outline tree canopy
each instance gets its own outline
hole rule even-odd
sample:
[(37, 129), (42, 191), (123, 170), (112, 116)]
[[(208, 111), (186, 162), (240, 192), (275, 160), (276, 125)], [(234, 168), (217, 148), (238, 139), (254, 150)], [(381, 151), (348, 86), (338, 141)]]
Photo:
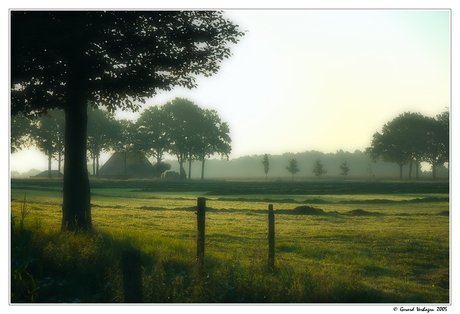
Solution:
[(49, 108), (63, 108), (74, 105), (68, 94), (78, 86), (85, 99), (96, 105), (107, 107), (111, 111), (118, 109), (137, 109), (138, 105), (161, 90), (170, 90), (177, 85), (192, 89), (197, 86), (195, 80), (197, 75), (211, 76), (219, 70), (220, 62), (231, 55), (229, 43), (236, 43), (243, 33), (238, 30), (238, 26), (225, 19), (222, 12), (214, 11), (11, 11), (11, 59), (12, 113), (23, 112), (29, 114), (37, 114)]
[(139, 140), (137, 144), (138, 149), (144, 153), (148, 157), (152, 157), (156, 159), (158, 164), (162, 161), (165, 153), (169, 150), (170, 146), (169, 133), (169, 127), (167, 117), (162, 107), (156, 106), (151, 106), (143, 111), (138, 119), (137, 118), (136, 124)]
[(205, 159), (214, 154), (218, 154), (223, 158), (228, 158), (231, 151), (231, 147), (230, 128), (226, 122), (222, 122), (216, 110), (205, 109), (201, 111), (202, 116), (201, 118), (202, 122), (197, 126), (199, 126), (194, 149), (194, 155), (202, 162), (201, 179), (204, 179)]
[(166, 122), (167, 137), (169, 141), (169, 148), (168, 152), (176, 157), (180, 166), (180, 176), (183, 180), (186, 176), (182, 165), (187, 161), (189, 162), (189, 172), (188, 177), (191, 178), (191, 162), (196, 159), (200, 160), (202, 164), (201, 178), (204, 179), (204, 166), (206, 158), (214, 154), (219, 154), (223, 157), (228, 157), (231, 151), (231, 140), (229, 134), (230, 131), (227, 123), (221, 121), (217, 111), (201, 108), (190, 100), (181, 98), (177, 98), (162, 106), (163, 118)]
[(340, 174), (345, 177), (348, 175), (349, 169), (348, 163), (345, 160), (339, 167), (339, 168), (341, 171), (341, 173)]
[(87, 143), (88, 156), (93, 160), (93, 175), (98, 175), (99, 165), (99, 158), (102, 152), (108, 152), (115, 144), (117, 131), (119, 133), (119, 126), (114, 114), (107, 111), (91, 108), (88, 111)]
[(269, 158), (268, 154), (264, 154), (262, 161), (262, 163), (266, 177), (266, 179), (270, 168), (270, 166)]
[(322, 175), (327, 173), (327, 172), (324, 168), (324, 166), (320, 159), (316, 159), (313, 168), (312, 173), (316, 174), (315, 175), (315, 176), (320, 177)]
[(382, 127), (382, 133), (376, 132), (373, 136), (371, 146), (366, 149), (366, 153), (375, 161), (381, 158), (386, 162), (390, 162), (398, 164), (400, 168), (400, 179), (402, 179), (402, 170), (404, 165), (411, 164), (415, 160), (418, 169), (419, 162), (426, 161), (432, 165), (433, 178), (436, 176), (436, 166), (437, 166), (449, 161), (449, 117), (449, 113), (446, 111), (437, 117), (437, 119), (424, 116), (419, 113), (406, 112), (393, 119)]
[(11, 153), (17, 152), (21, 150), (25, 147), (28, 147), (31, 143), (30, 135), (31, 127), (31, 121), (21, 113), (11, 117), (11, 132), (10, 136), (11, 142), (10, 144), (11, 148)]
[(288, 161), (288, 165), (286, 166), (286, 170), (292, 175), (292, 179), (293, 178), (295, 174), (299, 172), (301, 170), (298, 168), (298, 164), (297, 159), (296, 159), (293, 158)]
[(30, 137), (35, 146), (48, 157), (48, 177), (51, 178), (51, 163), (53, 158), (57, 158), (59, 165), (59, 174), (60, 170), (61, 158), (64, 152), (64, 118), (62, 110), (52, 110), (46, 115), (42, 116), (38, 119), (34, 119), (30, 129)]
[(208, 76), (218, 72), (221, 61), (231, 56), (229, 43), (236, 43), (243, 33), (219, 11), (23, 11), (11, 10), (11, 114), (21, 113), (28, 116), (37, 116), (55, 108), (64, 109), (66, 118), (65, 141), (65, 161), (63, 195), (63, 212), (62, 229), (67, 230), (92, 229), (89, 180), (86, 165), (87, 104), (104, 107), (111, 111), (118, 109), (137, 110), (147, 97), (152, 97), (162, 90), (167, 91), (176, 86), (196, 88), (195, 76), (200, 75)]

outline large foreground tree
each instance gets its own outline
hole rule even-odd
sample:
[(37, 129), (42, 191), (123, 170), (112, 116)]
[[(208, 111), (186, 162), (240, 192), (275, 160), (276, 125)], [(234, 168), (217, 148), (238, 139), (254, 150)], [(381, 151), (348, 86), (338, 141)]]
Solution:
[(12, 10), (11, 18), (11, 114), (15, 115), (21, 112), (30, 116), (37, 116), (57, 107), (65, 111), (65, 173), (63, 187), (62, 230), (88, 229), (92, 229), (90, 199), (90, 190), (86, 159), (87, 102), (96, 107), (106, 107), (110, 112), (120, 108), (124, 110), (137, 110), (146, 98), (155, 96), (160, 90), (171, 90), (175, 85), (190, 88), (196, 87), (195, 79), (197, 75), (209, 76), (217, 72), (221, 61), (231, 55), (228, 43), (236, 43), (243, 34), (231, 21), (225, 19), (222, 12), (210, 11), (45, 11), (20, 11)]

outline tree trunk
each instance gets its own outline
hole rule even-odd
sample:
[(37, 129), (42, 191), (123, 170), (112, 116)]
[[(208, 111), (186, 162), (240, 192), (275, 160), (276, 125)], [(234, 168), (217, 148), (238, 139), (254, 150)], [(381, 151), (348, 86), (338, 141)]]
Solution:
[(201, 180), (204, 180), (204, 176), (205, 162), (205, 158), (203, 155), (202, 159), (202, 163), (201, 176)]
[(436, 164), (434, 161), (432, 164), (432, 178), (435, 179), (436, 179)]
[(62, 177), (61, 176), (61, 162), (62, 160), (61, 149), (58, 154), (58, 178)]
[(161, 160), (162, 162), (162, 157), (158, 155), (157, 154), (156, 161), (157, 159), (156, 164), (158, 165), (157, 169), (153, 169), (152, 172), (153, 170), (153, 177), (161, 178), (163, 172), (158, 172), (158, 168), (162, 169), (160, 167)]
[(92, 161), (92, 166), (93, 172), (92, 174), (94, 177), (96, 172), (95, 167), (96, 167), (95, 163), (95, 159), (96, 159), (95, 155), (93, 155), (92, 159), (93, 163)]
[(190, 154), (189, 161), (189, 166), (188, 177), (189, 175), (188, 179), (191, 180), (191, 174), (192, 158)]
[(125, 179), (129, 178), (127, 176), (127, 160), (128, 156), (127, 158), (127, 153), (125, 153), (124, 162), (124, 175)]
[(51, 180), (52, 176), (51, 171), (52, 157), (51, 150), (48, 150), (48, 178), (50, 178)]
[[(68, 99), (69, 102), (65, 110), (65, 154), (63, 192), (63, 206), (62, 231), (66, 230), (70, 231), (81, 230), (88, 231), (92, 229), (90, 198), (90, 187), (86, 159), (87, 109), (86, 100), (80, 95), (84, 93), (73, 92), (69, 92), (70, 96)], [(75, 89), (81, 92), (81, 89)]]
[(409, 165), (409, 180), (411, 180), (412, 176), (412, 165), (413, 161), (411, 158)]
[(97, 155), (96, 158), (96, 177), (99, 177), (99, 155)]
[(179, 179), (181, 180), (186, 179), (185, 169), (183, 168), (184, 158), (183, 156), (178, 156), (178, 161), (180, 169), (179, 170)]
[(403, 165), (401, 165), (403, 164), (399, 165), (400, 169), (399, 174), (399, 179), (402, 180), (403, 174)]

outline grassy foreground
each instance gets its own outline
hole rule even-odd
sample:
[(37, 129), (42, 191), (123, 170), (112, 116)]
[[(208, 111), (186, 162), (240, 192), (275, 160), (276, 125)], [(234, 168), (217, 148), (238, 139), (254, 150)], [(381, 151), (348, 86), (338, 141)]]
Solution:
[[(11, 184), (11, 208), (12, 216), (11, 241), (11, 302), (123, 302), (121, 255), (126, 248), (133, 247), (141, 250), (144, 302), (161, 303), (235, 303), (255, 302), (298, 303), (449, 303), (449, 190), (447, 182), (251, 182), (210, 182), (124, 181), (92, 180), (92, 213), (95, 230), (92, 234), (60, 233), (62, 182), (58, 180), (13, 180)], [(205, 281), (200, 281), (196, 270), (196, 220), (195, 209), (197, 197), (207, 197)], [(274, 272), (267, 269), (267, 205), (274, 204), (276, 220), (276, 259)]]

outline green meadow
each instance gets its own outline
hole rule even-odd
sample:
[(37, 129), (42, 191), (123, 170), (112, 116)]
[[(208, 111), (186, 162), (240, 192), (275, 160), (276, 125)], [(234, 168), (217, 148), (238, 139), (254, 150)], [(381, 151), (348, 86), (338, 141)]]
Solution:
[[(121, 269), (121, 254), (126, 248), (135, 247), (141, 251), (143, 301), (151, 303), (449, 303), (450, 299), (449, 183), (445, 181), (347, 181), (339, 180), (317, 181), (231, 181), (91, 180), (93, 232), (87, 234), (60, 232), (62, 193), (62, 180), (17, 179), (11, 181), (11, 273), (11, 302), (52, 302), (115, 303), (123, 302), (123, 281)], [(206, 197), (205, 279), (201, 281), (196, 266), (196, 212), (197, 197)], [(268, 204), (273, 204), (275, 212), (275, 269), (268, 269)]]

